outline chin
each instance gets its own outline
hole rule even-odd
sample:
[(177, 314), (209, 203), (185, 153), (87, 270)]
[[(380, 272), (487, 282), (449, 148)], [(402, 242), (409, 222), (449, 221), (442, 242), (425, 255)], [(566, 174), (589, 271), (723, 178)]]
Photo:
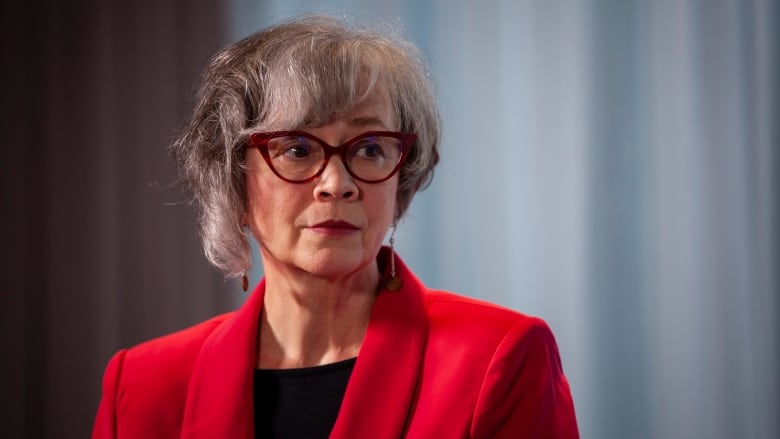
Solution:
[(374, 260), (374, 256), (367, 253), (365, 249), (336, 248), (323, 248), (313, 251), (301, 268), (308, 272), (318, 276), (330, 278), (337, 278), (351, 275), (358, 272), (367, 266)]

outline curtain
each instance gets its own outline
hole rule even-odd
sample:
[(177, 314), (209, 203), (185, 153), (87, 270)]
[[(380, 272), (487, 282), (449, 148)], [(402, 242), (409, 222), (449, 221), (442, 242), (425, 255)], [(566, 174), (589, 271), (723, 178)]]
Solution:
[(100, 395), (101, 373), (111, 355), (119, 349), (187, 326), (233, 307), (240, 290), (209, 267), (202, 254), (192, 213), (182, 194), (169, 188), (177, 175), (165, 149), (188, 112), (195, 83), (210, 54), (227, 42), (221, 6), (208, 1), (123, 2), (44, 0), (5, 7), (0, 15), (4, 61), (3, 69), (2, 166), (2, 221), (0, 247), (2, 258), (0, 321), (2, 336), (0, 370), (0, 436), (7, 438), (88, 438)]

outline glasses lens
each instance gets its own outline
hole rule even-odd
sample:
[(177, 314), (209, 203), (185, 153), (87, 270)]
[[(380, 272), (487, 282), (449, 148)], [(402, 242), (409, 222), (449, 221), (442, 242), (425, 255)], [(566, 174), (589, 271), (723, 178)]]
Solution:
[(271, 139), (266, 143), (269, 155), (274, 169), (285, 178), (294, 181), (300, 181), (305, 180), (315, 175), (319, 170), (324, 158), (324, 153), (322, 145), (312, 139), (301, 136), (279, 136)]
[(403, 149), (401, 140), (392, 137), (384, 136), (369, 136), (360, 139), (351, 144), (347, 152), (348, 168), (359, 178), (368, 181), (376, 181), (381, 180), (389, 176), (396, 167), (401, 158)]

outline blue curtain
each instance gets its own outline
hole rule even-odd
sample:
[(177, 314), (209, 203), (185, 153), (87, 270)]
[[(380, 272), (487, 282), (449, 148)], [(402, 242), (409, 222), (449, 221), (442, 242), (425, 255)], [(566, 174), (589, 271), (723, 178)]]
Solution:
[(583, 438), (780, 438), (780, 371), (778, 278), (780, 163), (778, 155), (780, 100), (780, 5), (770, 0), (660, 1), (586, 0), (491, 1), (350, 1), (262, 2), (232, 0), (231, 27), (235, 39), (281, 19), (301, 13), (326, 13), (392, 24), (421, 48), (430, 61), (444, 119), (443, 159), (430, 190), (419, 194), (396, 236), (400, 254), (430, 286), (486, 299), (547, 319), (556, 334), (577, 407)]

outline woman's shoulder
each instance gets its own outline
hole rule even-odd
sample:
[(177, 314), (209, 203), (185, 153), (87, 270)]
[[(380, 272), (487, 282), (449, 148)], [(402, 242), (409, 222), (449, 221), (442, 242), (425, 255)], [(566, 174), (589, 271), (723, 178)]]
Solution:
[(434, 417), (451, 419), (451, 413), (459, 411), (466, 414), (460, 424), (464, 431), (470, 430), (472, 437), (553, 437), (552, 428), (561, 431), (555, 437), (576, 437), (576, 422), (567, 381), (562, 369), (555, 339), (547, 323), (541, 318), (529, 315), (492, 303), (443, 291), (428, 290), (424, 292), (427, 323), (423, 377), (420, 381), (419, 409), (429, 415), (413, 420), (413, 427), (426, 428), (425, 420)]
[(140, 358), (149, 356), (158, 358), (173, 357), (192, 350), (199, 350), (204, 341), (213, 331), (217, 327), (235, 313), (231, 312), (216, 316), (204, 321), (183, 329), (158, 337), (145, 341), (127, 349), (127, 356), (133, 358), (138, 357)]
[[(149, 437), (149, 431), (155, 431), (159, 435), (178, 436), (184, 409), (184, 404), (191, 375), (197, 358), (206, 340), (233, 313), (227, 313), (182, 330), (144, 342), (116, 353), (109, 362), (105, 370), (102, 387), (103, 395), (95, 426), (95, 432), (105, 431), (111, 434), (121, 431), (125, 437)], [(117, 412), (122, 414), (121, 423), (117, 417)]]
[(487, 353), (503, 344), (521, 346), (539, 342), (545, 345), (555, 345), (555, 339), (549, 326), (542, 318), (522, 313), (490, 302), (445, 291), (430, 290), (425, 293), (425, 304), (427, 317), (429, 342), (462, 346), (466, 349), (471, 349), (476, 346)]
[(122, 381), (126, 384), (134, 387), (150, 380), (161, 382), (175, 382), (178, 378), (187, 380), (191, 369), (205, 341), (218, 326), (230, 317), (234, 313), (227, 313), (215, 317), (181, 330), (146, 341), (122, 351)]
[(476, 325), (490, 327), (501, 330), (505, 330), (511, 327), (521, 326), (529, 329), (538, 328), (547, 328), (546, 322), (540, 318), (519, 312), (500, 305), (483, 300), (440, 290), (428, 290), (425, 295), (426, 309), (429, 319), (440, 320), (447, 324), (469, 326)]

